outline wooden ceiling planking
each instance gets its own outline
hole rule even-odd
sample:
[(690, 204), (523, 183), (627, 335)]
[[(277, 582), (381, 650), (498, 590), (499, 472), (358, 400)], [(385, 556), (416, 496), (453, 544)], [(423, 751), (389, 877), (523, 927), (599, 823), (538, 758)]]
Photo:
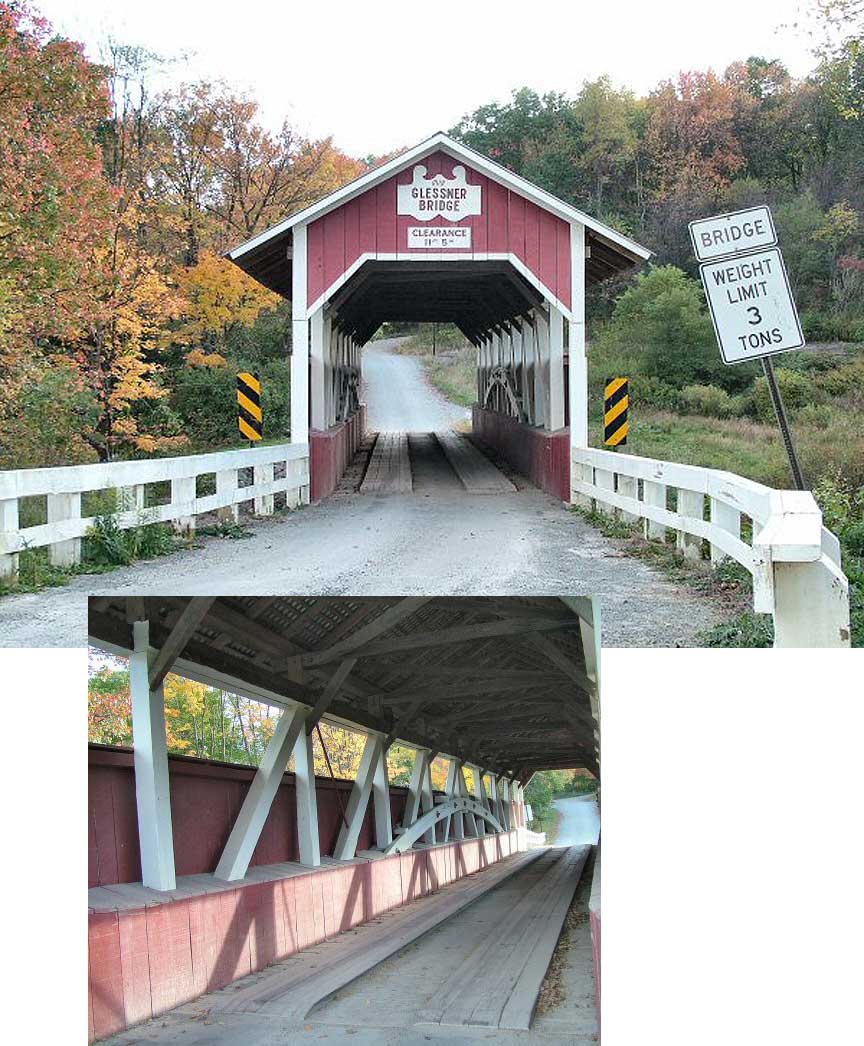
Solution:
[[(398, 597), (244, 597), (216, 599), (194, 631), (181, 657), (311, 707), (318, 701), (343, 658), (360, 657), (325, 716), (381, 731), (387, 736), (479, 763), (494, 772), (507, 772), (538, 757), (559, 761), (561, 752), (571, 752), (574, 766), (594, 767), (594, 726), (588, 693), (577, 682), (585, 676), (577, 615), (553, 598), (445, 597), (410, 602)], [(153, 646), (160, 647), (188, 605), (188, 598), (167, 596), (138, 601), (107, 597), (91, 600), (91, 629), (95, 638), (127, 647), (131, 641), (128, 614), (145, 612), (152, 622)], [(301, 686), (288, 671), (290, 658), (308, 660)], [(533, 640), (541, 635), (556, 651), (553, 658)]]

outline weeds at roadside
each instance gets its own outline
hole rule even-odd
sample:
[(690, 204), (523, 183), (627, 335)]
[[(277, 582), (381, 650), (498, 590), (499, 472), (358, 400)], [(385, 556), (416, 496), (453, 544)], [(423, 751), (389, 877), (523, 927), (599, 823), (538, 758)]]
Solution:
[(201, 535), (210, 536), (224, 539), (239, 540), (252, 538), (254, 535), (249, 525), (231, 520), (220, 520), (214, 524), (198, 528), (197, 533)]

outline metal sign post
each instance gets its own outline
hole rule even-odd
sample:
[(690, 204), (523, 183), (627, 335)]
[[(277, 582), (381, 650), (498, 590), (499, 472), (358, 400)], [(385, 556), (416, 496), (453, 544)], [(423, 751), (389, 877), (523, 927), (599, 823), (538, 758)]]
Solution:
[(728, 365), (757, 359), (761, 361), (796, 487), (801, 490), (806, 489), (793, 441), (785, 407), (770, 356), (803, 347), (805, 342), (769, 208), (762, 206), (691, 222), (689, 228), (695, 254), (700, 263), (700, 273), (722, 360)]
[(769, 356), (762, 358), (762, 365), (789, 461), (795, 485), (798, 490), (803, 490), (807, 489), (793, 440), (783, 400), (773, 367), (773, 362)]

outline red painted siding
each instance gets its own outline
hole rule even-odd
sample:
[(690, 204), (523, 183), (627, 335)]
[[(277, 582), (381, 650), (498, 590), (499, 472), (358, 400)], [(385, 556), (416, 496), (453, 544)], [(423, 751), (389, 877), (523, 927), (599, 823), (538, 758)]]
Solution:
[(519, 850), (516, 831), (499, 836), (440, 845), (432, 849), (391, 856), (363, 864), (326, 868), (295, 877), (231, 889), (119, 913), (89, 912), (89, 1040), (106, 1037), (204, 994), (390, 910), (439, 889), (458, 878), (484, 868)]
[[(169, 758), (169, 769), (176, 872), (180, 876), (213, 871), (255, 772), (249, 768), (190, 759)], [(89, 886), (141, 881), (140, 858), (137, 840), (137, 812), (135, 802), (133, 756), (128, 749), (89, 748)], [(293, 774), (285, 774), (251, 861), (252, 866), (299, 860)], [(342, 819), (339, 793), (346, 806), (352, 782), (318, 778), (316, 782), (322, 853), (332, 854)], [(358, 849), (370, 848), (375, 841), (371, 807), (363, 823)], [(401, 819), (407, 789), (391, 788), (391, 808), (394, 821)]]
[(411, 184), (413, 165), (360, 196), (309, 224), (307, 244), (308, 257), (307, 280), (308, 304), (313, 304), (364, 254), (425, 253), (422, 248), (407, 248), (407, 230), (411, 225), (471, 227), (472, 243), (471, 249), (454, 249), (447, 254), (472, 256), (490, 253), (512, 253), (526, 265), (552, 294), (568, 307), (571, 303), (571, 275), (570, 228), (566, 222), (466, 164), (439, 151), (418, 162), (427, 168), (427, 178), (440, 173), (452, 179), (454, 165), (464, 165), (468, 183), (481, 186), (482, 213), (454, 223), (439, 215), (424, 224), (410, 216), (397, 214), (397, 184)]
[(570, 495), (569, 429), (563, 429), (552, 433), (520, 423), (508, 415), (479, 407), (475, 404), (473, 408), (472, 430), (479, 440), (498, 451), (509, 463), (536, 486), (569, 503)]

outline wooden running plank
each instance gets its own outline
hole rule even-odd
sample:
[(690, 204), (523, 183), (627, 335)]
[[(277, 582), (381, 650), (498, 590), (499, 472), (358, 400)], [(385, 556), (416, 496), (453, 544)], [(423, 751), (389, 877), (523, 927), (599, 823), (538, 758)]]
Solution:
[(452, 468), (463, 484), (468, 492), (478, 494), (496, 494), (514, 492), (516, 488), (468, 439), (453, 431), (441, 431), (435, 433), (435, 437)]
[(409, 456), (408, 438), (406, 433), (380, 433), (377, 438), (366, 473), (360, 488), (361, 493), (374, 494), (385, 494), (408, 493), (412, 492), (412, 477)]
[(525, 873), (526, 891), (501, 923), (481, 942), (484, 955), (495, 955), (495, 963), (478, 963), (476, 955), (468, 954), (450, 972), (436, 996), (436, 1006), (422, 1013), (422, 1022), (453, 1026), (471, 1026), (528, 1030), (540, 989), (589, 852), (590, 846), (546, 850), (543, 859)]
[(301, 1020), (318, 1004), (467, 906), (506, 879), (535, 861), (543, 851), (529, 851), (500, 861), (484, 870), (447, 885), (436, 893), (401, 906), (370, 922), (362, 924), (323, 943), (306, 949), (268, 969), (244, 979), (225, 990), (206, 996), (209, 1011), (258, 1012)]

